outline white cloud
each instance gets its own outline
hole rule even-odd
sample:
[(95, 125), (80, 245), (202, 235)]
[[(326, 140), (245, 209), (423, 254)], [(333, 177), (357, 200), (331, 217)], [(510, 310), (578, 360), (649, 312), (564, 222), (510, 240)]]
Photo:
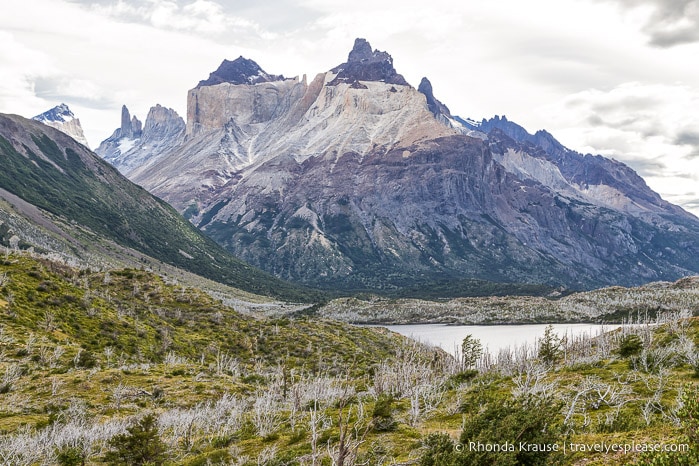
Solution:
[(92, 5), (91, 9), (100, 14), (127, 22), (144, 23), (160, 29), (177, 31), (206, 36), (243, 36), (248, 38), (252, 35), (268, 39), (274, 38), (274, 34), (263, 30), (260, 25), (253, 21), (227, 13), (222, 4), (211, 0), (193, 0), (183, 4), (170, 0), (118, 0), (112, 3)]
[(635, 12), (640, 11), (643, 18), (641, 29), (648, 37), (650, 44), (660, 47), (670, 47), (699, 41), (699, 0), (597, 0), (618, 4), (628, 10)]
[(18, 42), (13, 34), (5, 31), (0, 31), (0, 83), (0, 109), (7, 111), (14, 109), (32, 108), (38, 110), (42, 108), (43, 101), (35, 96), (34, 87), (34, 81), (37, 77), (49, 75), (56, 72), (54, 61), (48, 54), (29, 48)]

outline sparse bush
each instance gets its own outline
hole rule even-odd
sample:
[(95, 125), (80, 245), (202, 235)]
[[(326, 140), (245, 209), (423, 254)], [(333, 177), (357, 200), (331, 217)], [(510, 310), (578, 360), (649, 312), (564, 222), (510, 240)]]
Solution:
[(450, 377), (447, 382), (447, 385), (452, 388), (455, 388), (462, 384), (472, 381), (478, 374), (478, 371), (474, 369), (469, 369), (471, 370), (466, 370), (455, 374)]
[[(465, 419), (460, 441), (464, 445), (473, 442), (484, 444), (492, 444), (519, 443), (542, 446), (557, 444), (561, 438), (560, 427), (553, 421), (559, 416), (560, 404), (550, 398), (527, 396), (513, 400), (494, 399), (485, 401), (480, 412), (469, 414)], [(477, 465), (498, 464), (539, 465), (548, 463), (554, 453), (550, 451), (528, 451), (513, 447), (512, 451), (492, 452), (466, 449), (458, 454), (458, 462), (441, 464)]]
[(74, 361), (76, 367), (85, 368), (87, 369), (95, 367), (97, 365), (97, 361), (95, 356), (92, 352), (85, 350), (81, 349), (75, 357)]
[(699, 464), (699, 387), (695, 386), (691, 388), (687, 387), (684, 392), (681, 399), (682, 406), (679, 412), (679, 417), (683, 435), (677, 439), (678, 444), (685, 443), (689, 446), (689, 451), (667, 452), (646, 454), (638, 464), (644, 466), (694, 466)]
[(84, 453), (81, 448), (75, 447), (64, 447), (57, 452), (56, 457), (57, 461), (60, 466), (84, 466), (86, 458)]
[(427, 450), (420, 460), (419, 466), (456, 466), (458, 456), (455, 447), (454, 441), (445, 433), (434, 433), (427, 436), (423, 443)]

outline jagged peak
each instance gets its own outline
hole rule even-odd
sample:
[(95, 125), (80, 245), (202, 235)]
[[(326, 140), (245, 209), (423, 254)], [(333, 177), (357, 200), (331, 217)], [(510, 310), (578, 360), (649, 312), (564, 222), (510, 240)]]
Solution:
[(176, 132), (181, 130), (184, 131), (185, 125), (184, 121), (174, 109), (161, 106), (160, 104), (156, 104), (155, 106), (151, 107), (146, 118), (143, 132), (144, 138), (160, 128), (168, 128), (171, 130)]
[(67, 104), (62, 103), (45, 112), (35, 116), (31, 119), (44, 122), (47, 121), (62, 122), (66, 122), (75, 119), (75, 116), (70, 109)]
[(89, 147), (88, 142), (85, 137), (79, 120), (65, 103), (62, 103), (49, 110), (32, 118), (34, 120), (55, 128), (72, 137), (77, 141), (87, 147)]
[(146, 119), (148, 119), (149, 116), (158, 114), (176, 118), (181, 118), (177, 112), (174, 109), (162, 106), (161, 104), (156, 104), (150, 108), (148, 115)]
[(211, 86), (223, 83), (240, 84), (256, 84), (260, 83), (284, 80), (283, 75), (272, 75), (267, 73), (254, 61), (241, 56), (232, 61), (224, 60), (216, 71), (212, 72), (207, 80), (200, 81), (196, 87)]
[(131, 116), (129, 111), (126, 105), (123, 104), (121, 114), (121, 124), (120, 128), (119, 137), (130, 139), (136, 139), (141, 137), (142, 131), (142, 124), (140, 120), (135, 116)]
[(427, 103), (429, 109), (438, 119), (441, 115), (447, 118), (451, 119), (452, 117), (448, 107), (438, 100), (434, 95), (432, 85), (427, 77), (423, 77), (418, 88), (419, 92), (425, 95)]
[(330, 70), (337, 75), (327, 85), (336, 85), (342, 83), (347, 83), (356, 88), (366, 88), (358, 82), (360, 81), (376, 81), (400, 85), (409, 85), (402, 75), (398, 74), (393, 65), (393, 60), (390, 54), (386, 52), (377, 50), (372, 50), (371, 46), (367, 40), (362, 38), (356, 38), (353, 47), (348, 56), (348, 61)]
[[(359, 62), (371, 59), (373, 54), (371, 46), (367, 40), (362, 38), (356, 38), (353, 48), (350, 52), (348, 56), (348, 62)], [(391, 61), (393, 59), (387, 53), (383, 52), (378, 52), (386, 54)]]
[(423, 77), (418, 87), (418, 91), (426, 95), (432, 95), (433, 91), (432, 85), (428, 78), (427, 77)]

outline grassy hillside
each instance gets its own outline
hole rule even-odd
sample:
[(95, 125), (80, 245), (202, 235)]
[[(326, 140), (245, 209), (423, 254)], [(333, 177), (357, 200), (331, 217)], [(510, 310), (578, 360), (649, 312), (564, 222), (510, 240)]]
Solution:
[[(328, 321), (276, 319), (258, 319), (240, 314), (200, 291), (165, 282), (156, 275), (132, 269), (95, 273), (25, 256), (8, 255), (0, 264), (0, 417), (0, 454), (9, 454), (7, 440), (26, 426), (36, 432), (68, 421), (68, 411), (79, 409), (81, 418), (122, 426), (124, 420), (145, 410), (171, 413), (234, 396), (246, 410), (252, 409), (248, 401), (271, 387), (291, 391), (306, 387), (329, 392), (328, 396), (337, 397), (346, 384), (360, 382), (384, 359), (394, 357), (406, 343), (403, 338), (380, 330), (362, 329)], [(197, 456), (185, 448), (184, 457)], [(219, 441), (229, 445), (234, 440), (230, 438)], [(298, 396), (307, 398), (310, 394), (298, 392)]]
[[(0, 464), (100, 464), (247, 465), (413, 464), (418, 465), (510, 464), (649, 464), (662, 454), (581, 451), (579, 445), (688, 445), (689, 450), (657, 464), (692, 464), (697, 453), (697, 383), (699, 379), (699, 320), (670, 315), (660, 324), (621, 328), (598, 337), (564, 341), (551, 333), (537, 350), (525, 349), (480, 357), (477, 345), (466, 346), (466, 354), (453, 358), (379, 329), (365, 329), (325, 320), (251, 318), (240, 314), (203, 293), (134, 268), (99, 272), (75, 269), (24, 255), (0, 256)], [(465, 451), (470, 441), (493, 444), (567, 445), (567, 452)], [(143, 451), (152, 456), (126, 459), (124, 455)]]
[(159, 260), (214, 280), (234, 286), (250, 292), (274, 296), (294, 301), (311, 302), (317, 299), (318, 295), (275, 278), (235, 258), (201, 233), (167, 204), (124, 178), (115, 169), (88, 150), (60, 132), (37, 122), (14, 116), (0, 115), (0, 159), (3, 169), (0, 173), (0, 187), (29, 203), (71, 224), (80, 226), (96, 236), (110, 239), (122, 246), (134, 249)]

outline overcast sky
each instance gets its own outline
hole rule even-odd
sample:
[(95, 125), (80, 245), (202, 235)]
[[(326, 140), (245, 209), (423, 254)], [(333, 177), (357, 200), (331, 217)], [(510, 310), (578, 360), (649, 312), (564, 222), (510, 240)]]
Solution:
[(308, 74), (309, 79), (345, 61), (356, 37), (366, 38), (374, 48), (391, 53), (396, 69), (415, 87), (424, 75), (431, 80), (435, 94), (456, 115), (478, 119), (504, 115), (532, 132), (545, 128), (566, 146), (581, 152), (607, 155), (631, 165), (661, 196), (699, 215), (699, 0), (522, 0), (462, 1), (353, 0), (345, 3), (314, 0), (1, 0), (0, 33), (0, 111), (31, 117), (65, 101), (78, 116), (93, 149), (119, 125), (122, 103), (143, 121), (149, 108), (157, 103), (174, 109), (185, 118), (186, 91), (208, 76), (224, 58), (234, 59), (241, 55), (256, 61), (266, 72), (290, 77)]

